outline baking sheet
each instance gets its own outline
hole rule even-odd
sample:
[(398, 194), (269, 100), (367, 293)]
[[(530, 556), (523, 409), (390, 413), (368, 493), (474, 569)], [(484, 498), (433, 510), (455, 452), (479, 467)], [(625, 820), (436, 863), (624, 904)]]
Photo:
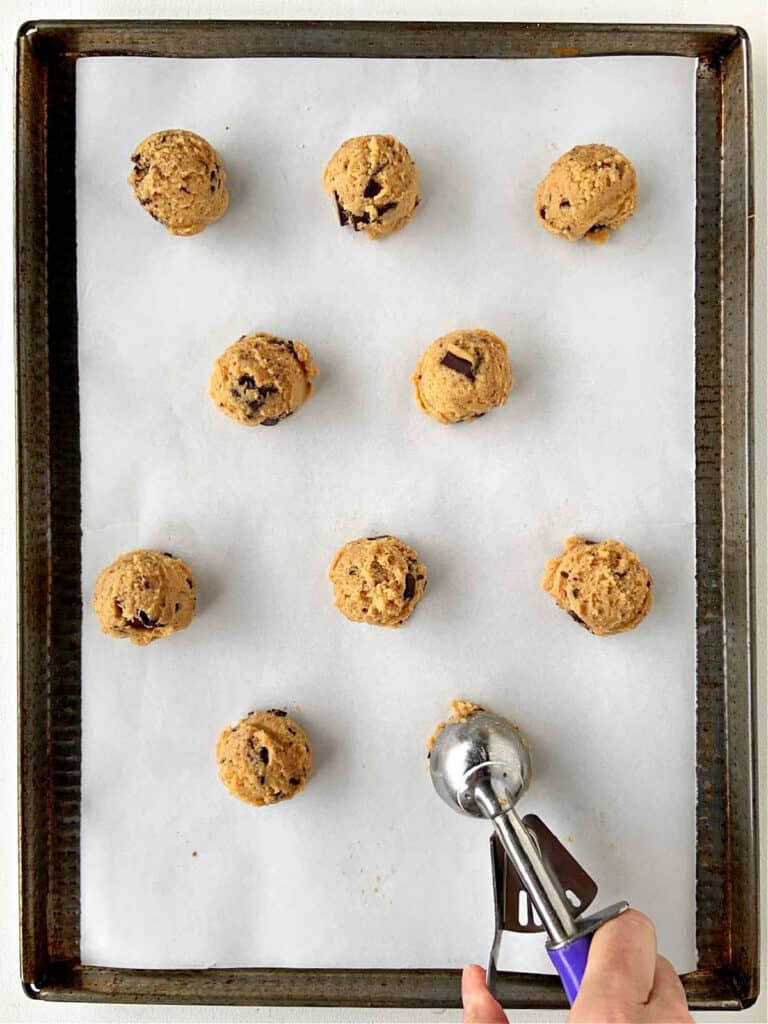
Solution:
[[(188, 631), (141, 651), (103, 636), (88, 607), (83, 622), (82, 961), (137, 967), (271, 966), (448, 967), (487, 957), (493, 924), (487, 826), (452, 814), (434, 795), (427, 777), (424, 742), (454, 696), (472, 698), (516, 719), (534, 747), (534, 782), (520, 809), (540, 813), (598, 881), (601, 905), (623, 897), (655, 917), (662, 949), (681, 971), (694, 967), (694, 699), (693, 390), (694, 62), (675, 58), (616, 58), (558, 61), (165, 60), (100, 58), (77, 63), (77, 134), (79, 325), (83, 476), (83, 588), (87, 599), (98, 571), (120, 552), (144, 545), (171, 551), (191, 563), (199, 584), (199, 615)], [(613, 639), (594, 638), (567, 621), (537, 586), (545, 562), (571, 533), (619, 537), (639, 552), (657, 581), (655, 609), (637, 631)], [(186, 127), (206, 136), (224, 156), (233, 201), (224, 219), (193, 239), (174, 239), (140, 210), (125, 182), (134, 143), (164, 127)], [(638, 214), (605, 246), (569, 245), (539, 229), (532, 212), (532, 192), (551, 161), (574, 144), (593, 141), (618, 145), (636, 164), (640, 186)], [(421, 171), (422, 207), (403, 233), (375, 244), (340, 229), (319, 181), (324, 163), (343, 138), (368, 131), (394, 132), (408, 145)], [(302, 412), (272, 431), (247, 430), (221, 417), (205, 394), (213, 359), (239, 335), (261, 328), (308, 343), (321, 372), (316, 393)], [(446, 330), (484, 325), (507, 339), (517, 382), (508, 406), (471, 425), (447, 428), (418, 413), (407, 380), (423, 347)], [(274, 706), (293, 712), (313, 739), (316, 769), (307, 791), (288, 803), (258, 811), (229, 797), (217, 779), (213, 749), (218, 731), (254, 708)], [(417, 548), (431, 573), (427, 595), (406, 627), (391, 632), (349, 623), (334, 610), (325, 572), (337, 548), (349, 538), (392, 531)], [(507, 936), (501, 963), (515, 970), (550, 970), (540, 938)]]

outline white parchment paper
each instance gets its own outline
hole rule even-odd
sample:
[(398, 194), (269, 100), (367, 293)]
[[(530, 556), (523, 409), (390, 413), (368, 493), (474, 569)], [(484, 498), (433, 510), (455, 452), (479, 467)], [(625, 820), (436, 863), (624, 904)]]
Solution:
[[(453, 696), (474, 699), (516, 719), (533, 746), (536, 776), (520, 810), (540, 813), (599, 882), (601, 905), (623, 897), (655, 917), (662, 949), (682, 971), (694, 967), (693, 150), (694, 66), (674, 57), (560, 61), (83, 60), (77, 74), (78, 261), (83, 483), (83, 588), (87, 599), (98, 571), (120, 552), (144, 545), (170, 551), (191, 563), (199, 585), (199, 615), (186, 632), (142, 650), (103, 636), (88, 605), (83, 622), (82, 956), (85, 962), (139, 967), (258, 966), (448, 967), (487, 957), (493, 922), (486, 824), (451, 814), (430, 788), (424, 744)], [(653, 613), (634, 633), (597, 639), (570, 622), (538, 587), (545, 563), (571, 533), (621, 539), (638, 551), (657, 581)], [(126, 182), (132, 148), (143, 136), (166, 127), (186, 127), (208, 137), (225, 159), (232, 199), (226, 217), (193, 239), (173, 238), (139, 209)], [(370, 131), (393, 132), (407, 144), (421, 171), (422, 207), (404, 232), (376, 244), (340, 228), (319, 183), (324, 163), (343, 138)], [(532, 212), (532, 192), (552, 161), (574, 143), (615, 144), (635, 162), (639, 181), (638, 214), (606, 245), (569, 244), (542, 231)], [(238, 335), (263, 329), (308, 343), (321, 371), (316, 394), (299, 414), (272, 430), (244, 429), (218, 414), (205, 393), (213, 360)], [(417, 412), (408, 379), (423, 347), (449, 329), (483, 325), (507, 339), (517, 382), (508, 406), (469, 426), (445, 427)], [(307, 790), (289, 803), (258, 811), (229, 797), (217, 778), (213, 749), (219, 731), (254, 708), (287, 707), (313, 738), (316, 769)], [(325, 574), (337, 547), (353, 537), (393, 532), (415, 547), (429, 568), (429, 591), (409, 623), (398, 632), (350, 624), (334, 608)], [(541, 937), (507, 937), (503, 964), (519, 970), (549, 970)]]

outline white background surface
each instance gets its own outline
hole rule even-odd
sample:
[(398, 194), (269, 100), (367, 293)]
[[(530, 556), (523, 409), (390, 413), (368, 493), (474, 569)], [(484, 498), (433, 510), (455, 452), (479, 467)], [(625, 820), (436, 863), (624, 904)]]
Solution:
[[(4, 927), (2, 953), (2, 1012), (5, 1019), (102, 1020), (204, 1020), (255, 1019), (288, 1020), (455, 1019), (455, 1014), (370, 1011), (301, 1011), (244, 1009), (128, 1008), (36, 1006), (23, 1001), (16, 982), (14, 850), (6, 843), (2, 868)], [(749, 12), (758, 12), (755, 4), (694, 4), (664, 5), (663, 12), (647, 5), (620, 5), (623, 20), (647, 20), (740, 21), (750, 30), (756, 53), (756, 153), (764, 154), (764, 26)], [(388, 5), (334, 5), (333, 13), (317, 5), (243, 5), (217, 6), (217, 12), (234, 16), (308, 16), (332, 13), (338, 16), (415, 17), (462, 17), (455, 5), (413, 4), (404, 9)], [(0, 647), (4, 685), (2, 693), (3, 763), (2, 792), (8, 819), (14, 814), (13, 701), (13, 605), (10, 594), (2, 611), (3, 643)], [(12, 31), (23, 18), (35, 16), (117, 16), (126, 13), (126, 4), (68, 5), (50, 5), (46, 10), (18, 4), (15, 13), (4, 19), (4, 57), (6, 82), (10, 82)], [(617, 5), (536, 4), (534, 16), (555, 19), (618, 18)], [(205, 5), (182, 5), (136, 4), (129, 12), (135, 16), (205, 15), (210, 9)], [(515, 17), (522, 20), (534, 15), (533, 5), (518, 4), (512, 13), (508, 5), (484, 3), (472, 6), (472, 17)], [(762, 288), (764, 264), (760, 259), (766, 243), (760, 213), (764, 208), (764, 163), (760, 163), (756, 179), (758, 206), (758, 287)], [(757, 379), (765, 379), (765, 365), (763, 305), (758, 290), (757, 355)], [(757, 453), (758, 470), (765, 467), (763, 394), (758, 390), (758, 421), (760, 449)], [(12, 579), (13, 534), (10, 528), (2, 537), (7, 579)], [(6, 425), (0, 435), (10, 437), (11, 388), (3, 388), (3, 411)], [(9, 486), (3, 492), (3, 518), (11, 523), (14, 497)], [(5, 211), (9, 217), (11, 192), (7, 156), (4, 151)], [(763, 1001), (742, 1019), (765, 1020)], [(11, 127), (10, 90), (3, 93), (6, 126)], [(758, 589), (764, 589), (764, 546), (758, 566)], [(4, 346), (4, 381), (9, 380), (10, 346)], [(9, 339), (11, 332), (10, 307), (5, 310), (3, 336)], [(10, 479), (13, 453), (8, 445), (4, 453), (8, 470), (3, 476)], [(758, 472), (758, 501), (764, 500), (764, 475)], [(8, 243), (3, 252), (4, 267), (10, 268), (11, 250)], [(541, 1019), (541, 1015), (526, 1014), (517, 1019)], [(757, 668), (764, 673), (764, 661)]]
[[(171, 551), (188, 561), (198, 578), (199, 615), (185, 634), (141, 650), (103, 636), (89, 606), (83, 622), (83, 961), (124, 966), (456, 967), (487, 955), (493, 921), (487, 828), (453, 815), (436, 799), (426, 773), (425, 742), (455, 696), (474, 699), (517, 721), (534, 746), (534, 782), (521, 809), (537, 810), (590, 868), (607, 904), (623, 896), (648, 911), (679, 970), (694, 969), (695, 651), (693, 443), (694, 62), (676, 57), (570, 61), (226, 61), (88, 60), (78, 65), (78, 253), (84, 593), (117, 553), (142, 545)], [(641, 553), (656, 579), (654, 608), (640, 629), (610, 641), (594, 638), (555, 610), (538, 585), (546, 560), (578, 532), (591, 537), (617, 536)], [(532, 211), (532, 191), (554, 157), (584, 138), (607, 139), (633, 158), (641, 184), (638, 213), (606, 246), (570, 246), (542, 231)], [(173, 238), (138, 207), (124, 179), (134, 143), (164, 125), (193, 127), (221, 149), (233, 198), (225, 218), (191, 240)], [(382, 127), (407, 142), (420, 170), (421, 206), (408, 229), (378, 245), (341, 229), (320, 184), (320, 170), (339, 140)], [(320, 369), (317, 391), (300, 413), (272, 430), (247, 429), (224, 418), (205, 394), (212, 361), (223, 347), (255, 328), (306, 341)], [(259, 813), (228, 798), (216, 777), (212, 746), (219, 730), (251, 707), (293, 706), (317, 749), (313, 777), (301, 799)], [(480, 323), (507, 339), (517, 380), (508, 405), (471, 425), (438, 425), (417, 410), (408, 378), (426, 344), (455, 327)], [(333, 608), (326, 572), (336, 550), (348, 539), (392, 532), (414, 545), (429, 569), (429, 587), (413, 618), (398, 632), (351, 624)], [(508, 961), (522, 970), (551, 971), (542, 941), (516, 935), (504, 943)]]

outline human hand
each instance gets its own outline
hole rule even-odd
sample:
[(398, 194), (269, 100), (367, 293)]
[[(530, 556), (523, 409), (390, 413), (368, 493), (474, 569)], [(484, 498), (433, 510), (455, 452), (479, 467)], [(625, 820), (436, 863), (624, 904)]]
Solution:
[[(599, 928), (594, 935), (581, 988), (567, 1019), (567, 1024), (597, 1024), (607, 1020), (619, 1024), (693, 1024), (681, 982), (669, 961), (657, 955), (655, 927), (645, 915), (630, 909)], [(462, 980), (462, 999), (464, 1007), (464, 1024), (507, 1024), (506, 1014), (487, 989), (484, 970), (475, 964), (464, 969)]]

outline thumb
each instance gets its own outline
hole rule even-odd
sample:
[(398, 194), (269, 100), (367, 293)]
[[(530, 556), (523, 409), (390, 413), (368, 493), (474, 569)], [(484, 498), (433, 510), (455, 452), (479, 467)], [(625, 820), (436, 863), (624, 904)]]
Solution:
[(463, 1020), (464, 1024), (508, 1024), (506, 1016), (501, 1006), (492, 996), (486, 985), (484, 969), (478, 965), (469, 965), (463, 970), (461, 991), (464, 1010)]

